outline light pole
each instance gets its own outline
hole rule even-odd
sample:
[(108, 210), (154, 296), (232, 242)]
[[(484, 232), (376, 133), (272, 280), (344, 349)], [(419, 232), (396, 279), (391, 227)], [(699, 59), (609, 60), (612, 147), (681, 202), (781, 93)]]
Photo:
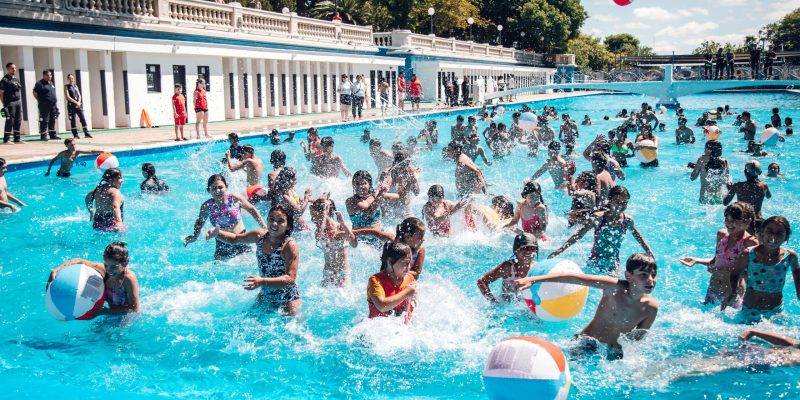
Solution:
[(504, 25), (501, 24), (497, 25), (498, 33), (498, 45), (502, 46), (502, 34), (503, 26)]
[(473, 25), (475, 21), (474, 18), (470, 17), (467, 19), (468, 25), (469, 23), (470, 40), (474, 40), (473, 37), (472, 25)]
[(283, 7), (282, 10), (282, 14), (284, 14), (288, 15), (290, 13), (290, 9), (287, 7)]
[(520, 34), (521, 39), (520, 40), (520, 47), (523, 47), (524, 49), (524, 39), (526, 35), (525, 31), (521, 31)]
[(434, 34), (433, 29), (433, 15), (435, 14), (435, 10), (433, 7), (429, 7), (427, 11), (429, 16), (430, 16), (430, 35), (432, 35)]

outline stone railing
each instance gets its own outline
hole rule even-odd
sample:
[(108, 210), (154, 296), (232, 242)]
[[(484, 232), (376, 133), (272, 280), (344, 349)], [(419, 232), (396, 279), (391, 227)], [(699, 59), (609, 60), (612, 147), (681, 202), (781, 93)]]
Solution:
[(576, 65), (575, 62), (575, 55), (573, 54), (560, 54), (556, 55), (555, 60), (556, 65), (568, 65), (572, 66)]
[[(429, 35), (414, 34), (407, 30), (396, 30), (392, 32), (373, 33), (374, 44), (379, 47), (398, 48), (413, 50), (429, 51), (437, 54), (450, 53), (454, 56), (479, 59), (489, 58), (502, 61), (537, 66), (546, 66), (544, 55), (524, 52), (513, 48), (475, 43), (471, 41), (463, 41), (452, 38), (447, 39)], [(574, 55), (565, 55), (571, 57), (574, 63)], [(552, 65), (555, 59), (550, 59)]]
[(10, 16), (41, 20), (64, 20), (72, 22), (116, 26), (127, 28), (182, 32), (186, 30), (211, 31), (220, 31), (270, 37), (282, 37), (303, 41), (374, 47), (371, 26), (358, 26), (297, 16), (295, 13), (283, 14), (242, 7), (238, 2), (223, 4), (199, 0), (0, 0), (0, 17)]

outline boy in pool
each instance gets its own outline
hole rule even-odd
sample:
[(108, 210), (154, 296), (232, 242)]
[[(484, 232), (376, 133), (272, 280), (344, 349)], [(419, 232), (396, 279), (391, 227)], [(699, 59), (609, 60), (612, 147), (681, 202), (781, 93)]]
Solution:
[(729, 205), (735, 196), (738, 201), (742, 201), (753, 206), (755, 213), (755, 218), (749, 229), (750, 233), (755, 233), (760, 221), (763, 220), (761, 213), (763, 202), (765, 198), (771, 198), (771, 193), (767, 183), (760, 181), (759, 177), (762, 172), (761, 163), (755, 160), (750, 160), (745, 165), (744, 171), (746, 179), (744, 182), (736, 182), (729, 186), (729, 191), (723, 200), (723, 205)]
[(695, 138), (693, 130), (687, 126), (687, 118), (680, 118), (678, 121), (678, 128), (675, 130), (676, 144), (691, 144), (695, 143)]
[(64, 144), (67, 149), (60, 152), (51, 160), (45, 175), (49, 177), (52, 166), (57, 160), (60, 161), (60, 167), (56, 174), (59, 177), (69, 177), (71, 174), (71, 170), (77, 157), (83, 154), (101, 154), (102, 150), (77, 150), (75, 144), (74, 138), (69, 138), (64, 140)]
[(341, 157), (333, 153), (334, 141), (332, 137), (326, 136), (321, 139), (320, 146), (322, 151), (321, 155), (311, 160), (312, 162), (311, 171), (314, 175), (325, 178), (335, 177), (339, 176), (340, 171), (347, 177), (353, 176), (345, 166)]
[(0, 208), (10, 208), (13, 213), (19, 210), (19, 208), (10, 203), (9, 200), (14, 202), (21, 206), (26, 206), (26, 204), (22, 202), (11, 194), (8, 190), (7, 182), (4, 176), (7, 170), (7, 164), (6, 159), (0, 158)]
[[(238, 134), (234, 132), (230, 132), (228, 135), (228, 139), (230, 144), (229, 148), (227, 152), (229, 153), (231, 158), (241, 161), (244, 159), (243, 151), (243, 147), (240, 143)], [(226, 164), (226, 159), (223, 159), (222, 162)]]
[(767, 177), (772, 178), (782, 178), (784, 177), (781, 173), (780, 167), (778, 163), (772, 162), (774, 163), (769, 164), (768, 169)]
[(531, 180), (535, 180), (546, 172), (549, 172), (555, 188), (559, 189), (564, 187), (565, 180), (564, 180), (567, 163), (562, 157), (560, 153), (561, 148), (561, 144), (555, 141), (551, 141), (548, 146), (548, 158), (542, 166), (532, 175)]
[[(527, 276), (531, 268), (536, 262), (532, 260), (538, 255), (538, 246), (536, 237), (526, 233), (519, 233), (515, 238), (512, 246), (514, 257), (504, 261), (499, 264), (485, 274), (477, 281), (477, 285), (482, 295), (493, 304), (509, 303), (518, 299), (518, 293), (515, 289), (513, 282), (517, 279), (523, 278)], [(498, 280), (502, 280), (501, 293), (499, 298), (493, 295), (489, 285)]]
[(641, 340), (655, 321), (659, 306), (655, 299), (650, 295), (655, 288), (657, 268), (655, 260), (649, 255), (641, 253), (633, 253), (626, 262), (625, 280), (606, 276), (566, 273), (560, 273), (524, 278), (514, 281), (515, 290), (529, 289), (535, 283), (553, 282), (586, 286), (602, 289), (603, 293), (592, 321), (575, 337), (579, 340), (582, 350), (597, 351), (598, 342), (609, 346), (608, 358), (613, 359), (623, 358), (622, 349), (619, 340), (620, 336), (635, 340)]
[(255, 156), (255, 150), (253, 146), (248, 144), (242, 147), (242, 151), (244, 158), (240, 163), (234, 164), (232, 163), (230, 150), (226, 152), (226, 162), (231, 172), (232, 172), (242, 169), (246, 172), (248, 186), (250, 186), (259, 184), (261, 176), (263, 172), (263, 161), (259, 158)]

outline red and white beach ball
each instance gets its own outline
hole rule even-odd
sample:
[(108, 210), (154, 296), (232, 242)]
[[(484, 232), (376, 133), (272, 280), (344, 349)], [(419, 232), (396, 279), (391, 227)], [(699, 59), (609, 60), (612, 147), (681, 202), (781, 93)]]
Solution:
[(552, 400), (562, 400), (567, 398), (571, 384), (571, 378), (566, 358), (561, 350), (553, 344), (543, 339), (522, 336), (511, 338), (501, 342), (493, 348), (487, 359), (483, 375), (484, 385), (490, 399), (499, 400), (531, 399)]
[(619, 5), (620, 6), (626, 6), (631, 4), (635, 1), (633, 0), (613, 0), (615, 4)]
[(73, 264), (61, 270), (47, 288), (46, 297), (46, 308), (53, 317), (62, 321), (67, 321), (81, 318), (86, 316), (96, 308), (103, 307), (105, 286), (102, 276), (94, 269), (83, 264)]
[(104, 152), (97, 157), (95, 161), (95, 168), (102, 171), (112, 168), (116, 168), (119, 167), (119, 162), (117, 158), (112, 154), (108, 152)]

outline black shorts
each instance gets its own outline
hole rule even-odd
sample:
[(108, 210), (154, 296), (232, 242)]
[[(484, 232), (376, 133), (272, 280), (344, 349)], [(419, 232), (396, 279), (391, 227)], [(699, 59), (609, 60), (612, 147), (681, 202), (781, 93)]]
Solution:
[(420, 102), (420, 96), (410, 96), (410, 100), (412, 104), (419, 104)]
[(351, 95), (347, 94), (340, 94), (340, 104), (345, 105), (351, 105)]
[(208, 109), (199, 108), (195, 108), (195, 113), (204, 112), (208, 112)]
[(56, 176), (60, 177), (64, 177), (64, 178), (72, 176), (70, 172), (62, 172), (60, 169), (58, 172), (57, 170)]

